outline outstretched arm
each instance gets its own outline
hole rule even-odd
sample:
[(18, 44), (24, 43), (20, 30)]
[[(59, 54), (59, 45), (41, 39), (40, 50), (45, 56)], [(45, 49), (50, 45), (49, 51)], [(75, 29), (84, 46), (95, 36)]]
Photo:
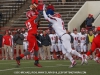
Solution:
[(48, 17), (45, 11), (45, 4), (43, 7), (43, 15), (45, 19), (52, 23), (54, 23), (56, 20), (53, 19)]

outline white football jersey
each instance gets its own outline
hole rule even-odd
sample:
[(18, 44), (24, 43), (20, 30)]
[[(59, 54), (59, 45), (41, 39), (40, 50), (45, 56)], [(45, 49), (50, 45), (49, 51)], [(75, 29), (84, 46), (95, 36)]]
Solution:
[(81, 33), (79, 36), (80, 43), (86, 43), (86, 35), (84, 34), (82, 35)]
[(60, 38), (65, 32), (66, 34), (66, 30), (64, 26), (64, 21), (60, 18), (54, 17), (50, 15), (49, 14), (49, 18), (47, 15), (45, 11), (43, 11), (44, 18), (50, 22), (52, 23), (52, 27), (55, 31), (56, 33)]
[(51, 38), (51, 43), (54, 44), (55, 44), (56, 40), (56, 34), (49, 34), (50, 40)]
[(28, 33), (26, 32), (22, 35), (24, 35), (24, 40), (27, 40)]
[(72, 43), (77, 44), (78, 44), (79, 36), (79, 34), (71, 33), (72, 36), (74, 40), (74, 42)]
[(58, 44), (61, 44), (61, 39), (57, 34), (58, 41), (57, 39)]

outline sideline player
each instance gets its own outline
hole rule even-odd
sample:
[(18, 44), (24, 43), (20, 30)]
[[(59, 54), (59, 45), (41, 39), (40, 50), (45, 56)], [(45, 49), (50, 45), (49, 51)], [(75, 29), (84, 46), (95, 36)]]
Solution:
[(29, 44), (28, 49), (25, 53), (24, 51), (24, 54), (20, 54), (20, 56), (16, 57), (16, 61), (19, 67), (20, 63), (20, 59), (21, 59), (25, 56), (29, 55), (30, 53), (34, 52), (35, 57), (34, 58), (35, 62), (34, 65), (36, 65), (38, 67), (43, 67), (39, 64), (38, 51), (39, 49), (37, 43), (36, 37), (37, 31), (37, 27), (40, 20), (41, 15), (37, 12), (35, 6), (33, 5), (32, 4), (30, 8), (31, 8), (32, 11), (33, 9), (34, 14), (28, 12), (27, 16), (28, 18), (28, 19), (25, 23), (28, 30), (28, 33), (27, 40)]
[(49, 35), (51, 42), (51, 46), (50, 50), (51, 54), (51, 59), (55, 59), (53, 57), (53, 52), (55, 51), (57, 55), (58, 49), (57, 51), (56, 39), (56, 35), (54, 30), (53, 29), (50, 35), (49, 33)]
[(79, 35), (76, 28), (74, 28), (73, 30), (73, 34), (72, 32), (71, 34), (74, 40), (73, 42), (73, 46), (76, 51), (80, 52), (79, 48), (80, 50), (79, 41)]
[(86, 54), (87, 50), (86, 45), (86, 39), (85, 30), (83, 29), (81, 29), (81, 31), (79, 35), (80, 45), (81, 50), (81, 54)]
[[(76, 51), (77, 50), (72, 50), (70, 40), (71, 42), (71, 38), (69, 34), (66, 34), (66, 29), (65, 29), (63, 20), (61, 19), (61, 15), (59, 13), (55, 13), (53, 16), (49, 15), (47, 16), (46, 12), (45, 11), (45, 4), (43, 7), (43, 15), (45, 19), (52, 23), (52, 27), (55, 31), (57, 35), (61, 38), (62, 42), (63, 47), (64, 45), (65, 50), (63, 52), (68, 58), (68, 60), (69, 58), (72, 64), (71, 63), (70, 67), (74, 67), (76, 65), (76, 61), (72, 58), (71, 54), (75, 55), (81, 58), (82, 58), (82, 63), (80, 64), (83, 64), (85, 62), (83, 56)], [(49, 17), (48, 18), (48, 16), (49, 16)]]

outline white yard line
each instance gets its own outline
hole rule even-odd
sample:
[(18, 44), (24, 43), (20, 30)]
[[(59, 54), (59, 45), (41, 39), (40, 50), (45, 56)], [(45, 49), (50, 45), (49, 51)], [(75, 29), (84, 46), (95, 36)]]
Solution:
[[(21, 68), (13, 68), (1, 70), (0, 71), (1, 72), (5, 71), (9, 71), (17, 69), (29, 68), (40, 68), (38, 67), (23, 67)], [(68, 65), (63, 65), (59, 66), (42, 66), (45, 67), (50, 67), (48, 68), (53, 67), (57, 67), (66, 66), (70, 66)]]
[(0, 70), (0, 72), (4, 71), (8, 71), (18, 69), (22, 69), (20, 68), (12, 68), (8, 69)]
[[(1, 72), (5, 71), (9, 71), (17, 69), (30, 68), (39, 68), (37, 67), (33, 67), (35, 66), (31, 67), (22, 67), (16, 68), (12, 68), (1, 70), (0, 71)], [(45, 67), (59, 67), (64, 66), (69, 66), (69, 65), (57, 64), (54, 66), (42, 66)], [(12, 62), (8, 63), (0, 63), (1, 64), (5, 64), (16, 65), (16, 62)], [(31, 62), (27, 61), (29, 62), (26, 61), (24, 62), (20, 62), (23, 63), (30, 63), (35, 61), (29, 61)], [(53, 60), (49, 61), (39, 61), (42, 62), (57, 62), (55, 61), (51, 61)], [(87, 65), (92, 64), (98, 64), (96, 63), (90, 63)], [(79, 65), (81, 64), (78, 64), (75, 66)], [(60, 62), (62, 61), (57, 61)], [(64, 62), (63, 60), (62, 62)], [(69, 62), (68, 60), (67, 62)], [(83, 64), (83, 66), (84, 66), (84, 65)], [(67, 68), (68, 67), (66, 67), (66, 68)]]

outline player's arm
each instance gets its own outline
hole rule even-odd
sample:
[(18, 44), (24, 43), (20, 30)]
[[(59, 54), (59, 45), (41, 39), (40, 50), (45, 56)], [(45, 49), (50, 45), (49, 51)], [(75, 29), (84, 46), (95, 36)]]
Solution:
[(36, 19), (35, 18), (35, 23), (39, 24), (38, 25), (39, 27), (40, 23), (40, 20), (42, 16), (39, 12), (38, 15)]
[(52, 23), (54, 23), (55, 20), (48, 17), (45, 11), (45, 5), (43, 5), (43, 15), (45, 19)]

